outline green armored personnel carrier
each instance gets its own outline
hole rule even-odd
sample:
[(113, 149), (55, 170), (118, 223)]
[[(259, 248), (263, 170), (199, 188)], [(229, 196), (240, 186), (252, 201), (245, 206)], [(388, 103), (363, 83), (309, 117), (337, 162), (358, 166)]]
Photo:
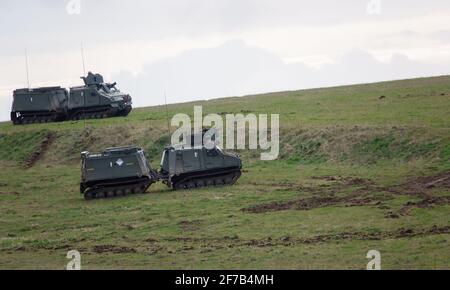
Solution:
[(130, 147), (125, 147), (109, 148), (99, 154), (93, 154), (86, 152), (81, 152), (82, 162), (82, 168), (81, 166), (82, 176), (80, 186), (80, 191), (86, 199), (120, 196), (135, 193), (144, 193), (150, 185), (156, 181), (157, 177), (151, 169), (143, 150), (137, 147), (132, 146)]
[(188, 149), (169, 147), (164, 150), (161, 162), (161, 168), (159, 172), (152, 169), (147, 161), (144, 151), (137, 147), (132, 146), (107, 149), (100, 154), (82, 153), (82, 176), (80, 186), (80, 191), (87, 199), (120, 196), (135, 193), (144, 193), (151, 184), (160, 180), (172, 189), (190, 189), (211, 186), (215, 186), (235, 183), (241, 175), (242, 162), (238, 155), (224, 152), (217, 146), (211, 149), (204, 147)]
[(59, 87), (49, 87), (30, 89), (18, 89), (13, 92), (13, 102), (11, 112), (11, 120), (14, 125), (56, 121), (62, 121), (72, 119), (76, 120), (83, 119), (115, 117), (116, 116), (127, 116), (132, 109), (132, 100), (130, 96), (119, 91), (116, 87), (116, 83), (104, 83), (103, 77), (99, 74), (94, 74), (89, 72), (87, 76), (82, 78), (86, 85), (71, 88), (69, 93), (66, 89)]

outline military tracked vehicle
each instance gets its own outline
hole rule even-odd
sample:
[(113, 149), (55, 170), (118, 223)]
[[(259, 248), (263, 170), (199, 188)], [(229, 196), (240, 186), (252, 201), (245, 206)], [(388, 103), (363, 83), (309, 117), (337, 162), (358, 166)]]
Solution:
[(219, 147), (215, 146), (211, 149), (204, 147), (187, 149), (171, 147), (165, 148), (161, 161), (161, 168), (159, 172), (151, 168), (142, 149), (132, 146), (106, 149), (102, 154), (82, 153), (82, 180), (80, 186), (80, 191), (87, 199), (120, 196), (135, 193), (144, 193), (151, 184), (160, 180), (172, 189), (190, 189), (211, 186), (215, 186), (235, 183), (241, 175), (242, 162), (238, 155), (223, 152)]
[(14, 125), (44, 122), (98, 118), (103, 118), (119, 116), (126, 116), (132, 111), (132, 100), (130, 95), (122, 93), (116, 88), (116, 84), (104, 83), (103, 77), (99, 74), (94, 74), (89, 72), (87, 76), (82, 78), (84, 82), (85, 86), (74, 87), (70, 88), (70, 92), (63, 88), (59, 87), (49, 87), (30, 89), (19, 89), (14, 91), (13, 96), (13, 101), (11, 113), (11, 120)]
[[(217, 131), (213, 128), (204, 128), (201, 133), (191, 133), (187, 140), (190, 144), (189, 148), (185, 148), (182, 144), (169, 147), (164, 150), (161, 161), (160, 175), (163, 176), (163, 183), (174, 189), (190, 189), (200, 187), (229, 184), (233, 184), (241, 175), (242, 162), (238, 155), (233, 153), (223, 152), (216, 142), (216, 137)], [(209, 136), (209, 144), (205, 144), (205, 134)]]
[(130, 147), (124, 147), (110, 148), (99, 154), (93, 154), (86, 152), (81, 152), (82, 164), (82, 176), (80, 186), (80, 191), (87, 200), (95, 198), (99, 198), (119, 196), (136, 193), (144, 193), (152, 183), (154, 183), (158, 178), (155, 173), (151, 168), (142, 149), (137, 147), (132, 146)]
[(235, 183), (241, 175), (241, 171), (242, 165), (241, 160), (238, 155), (231, 153), (224, 152), (217, 146), (211, 149), (203, 147), (186, 149), (181, 147), (177, 148), (171, 147), (165, 149), (162, 157), (160, 175), (163, 176), (163, 182), (170, 187), (174, 189), (189, 189), (208, 186), (231, 184)]

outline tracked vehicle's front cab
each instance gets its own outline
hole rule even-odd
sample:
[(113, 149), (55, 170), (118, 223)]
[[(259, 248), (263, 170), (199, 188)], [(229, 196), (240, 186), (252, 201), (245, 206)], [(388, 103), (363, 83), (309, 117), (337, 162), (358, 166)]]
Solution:
[(72, 119), (91, 118), (102, 118), (118, 116), (126, 116), (132, 111), (132, 99), (130, 95), (123, 93), (116, 87), (116, 83), (105, 83), (103, 77), (99, 74), (94, 74), (89, 72), (87, 76), (82, 78), (85, 84), (84, 86), (70, 88), (69, 111)]
[(166, 148), (163, 154), (161, 162), (161, 170), (160, 174), (165, 177), (164, 179), (166, 184), (174, 189), (193, 188), (213, 185), (232, 184), (239, 178), (241, 174), (242, 162), (238, 155), (230, 153), (224, 152), (216, 145), (211, 150), (203, 146), (199, 148), (192, 148), (188, 149), (181, 147), (176, 148), (172, 147)]

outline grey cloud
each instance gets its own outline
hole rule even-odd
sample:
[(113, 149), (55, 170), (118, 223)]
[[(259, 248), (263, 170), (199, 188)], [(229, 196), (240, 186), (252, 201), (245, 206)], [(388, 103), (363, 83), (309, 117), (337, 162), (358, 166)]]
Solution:
[[(95, 1), (81, 0), (82, 8), (80, 15), (67, 15), (66, 4), (70, 1), (32, 0), (15, 1), (11, 0), (2, 0), (0, 5), (0, 51), (2, 56), (14, 54), (29, 45), (37, 52), (41, 51), (52, 52), (63, 51), (79, 44), (82, 40), (88, 43), (113, 43), (118, 41), (146, 41), (178, 36), (184, 37), (231, 32), (266, 27), (297, 25), (319, 26), (343, 23), (354, 23), (372, 18), (366, 12), (366, 5), (370, 0), (333, 1), (329, 0), (313, 1), (283, 0), (278, 1), (268, 0), (155, 0), (151, 1), (141, 0), (99, 0)], [(397, 0), (386, 1), (382, 0), (382, 13), (374, 19), (387, 19), (401, 17), (408, 15), (421, 15), (429, 12), (450, 9), (450, 1), (436, 0), (432, 2)]]
[(166, 59), (146, 65), (143, 73), (133, 77), (132, 73), (123, 72), (114, 76), (123, 88), (127, 88), (132, 94), (138, 106), (164, 104), (164, 91), (167, 92), (169, 102), (176, 102), (257, 93), (358, 83), (363, 83), (407, 78), (448, 74), (450, 70), (447, 65), (431, 65), (413, 61), (400, 54), (393, 55), (390, 62), (384, 63), (378, 61), (368, 53), (362, 50), (354, 50), (347, 53), (335, 63), (323, 66), (319, 69), (313, 69), (301, 63), (289, 64), (284, 63), (280, 58), (257, 47), (248, 46), (243, 41), (233, 40), (217, 48), (192, 50), (181, 54), (173, 58)]
[(450, 44), (450, 30), (441, 30), (436, 32), (431, 36), (438, 40), (445, 44)]
[(5, 121), (10, 119), (10, 111), (11, 107), (6, 104), (12, 104), (12, 97), (10, 96), (0, 96), (0, 104), (2, 104), (2, 106), (0, 108), (0, 121)]
[[(234, 40), (216, 48), (191, 50), (180, 54), (176, 57), (162, 60), (145, 66), (144, 72), (135, 77), (130, 73), (120, 73), (115, 78), (119, 80), (123, 87), (129, 87), (133, 93), (135, 101), (138, 105), (161, 104), (163, 100), (164, 90), (168, 93), (170, 102), (176, 102), (221, 96), (227, 96), (271, 90), (277, 90), (295, 84), (300, 85), (294, 72), (302, 70), (301, 65), (290, 66), (283, 63), (281, 59), (274, 55), (256, 47), (247, 46), (242, 41)], [(308, 70), (303, 67), (304, 72)]]

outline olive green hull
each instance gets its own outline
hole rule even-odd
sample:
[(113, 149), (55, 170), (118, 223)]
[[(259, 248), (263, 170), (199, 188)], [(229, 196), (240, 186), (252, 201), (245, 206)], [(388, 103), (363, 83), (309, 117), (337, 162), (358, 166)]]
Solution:
[(39, 123), (56, 122), (70, 120), (97, 119), (126, 116), (131, 112), (132, 108), (130, 105), (121, 110), (112, 107), (104, 106), (98, 106), (100, 107), (80, 108), (72, 110), (67, 112), (43, 111), (29, 111), (11, 112), (11, 120), (14, 125), (22, 125), (35, 123)]
[(94, 199), (99, 198), (108, 198), (124, 196), (132, 194), (145, 193), (150, 186), (154, 181), (150, 178), (146, 176), (139, 178), (127, 178), (112, 180), (104, 180), (93, 182), (80, 184), (80, 191), (84, 196), (86, 200)]

